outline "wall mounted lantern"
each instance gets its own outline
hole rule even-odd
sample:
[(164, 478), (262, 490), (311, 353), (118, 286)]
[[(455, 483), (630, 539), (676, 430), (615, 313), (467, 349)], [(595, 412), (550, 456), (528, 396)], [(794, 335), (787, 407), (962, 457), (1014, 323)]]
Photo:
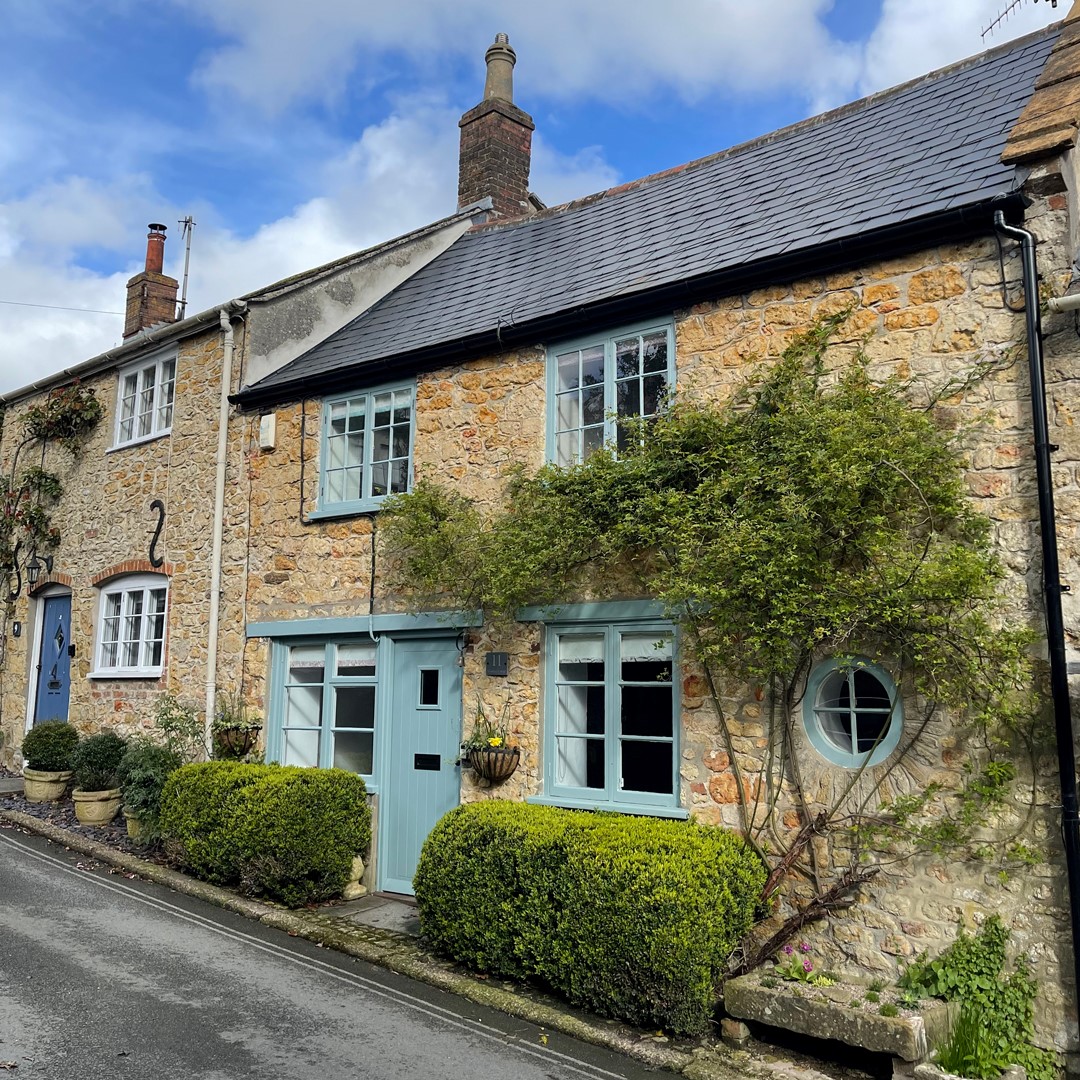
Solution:
[(36, 587), (43, 564), (47, 575), (51, 575), (54, 563), (54, 557), (50, 554), (45, 555), (40, 561), (35, 551), (26, 566), (28, 587), (31, 590)]

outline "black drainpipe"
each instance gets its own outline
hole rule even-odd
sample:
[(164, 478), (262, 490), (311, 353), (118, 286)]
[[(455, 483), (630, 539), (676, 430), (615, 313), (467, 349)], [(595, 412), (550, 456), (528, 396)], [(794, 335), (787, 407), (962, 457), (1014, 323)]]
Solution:
[(1075, 993), (1080, 1004), (1080, 813), (1078, 809), (1074, 737), (1068, 684), (1061, 597), (1067, 586), (1062, 586), (1060, 579), (1050, 455), (1057, 447), (1049, 442), (1035, 241), (1032, 232), (1006, 224), (1003, 211), (997, 210), (994, 215), (995, 226), (999, 233), (1019, 241), (1021, 248), (1034, 438), (1043, 562), (1043, 582), (1051, 681), (1062, 805), (1062, 834), (1065, 852), (1074, 962)]

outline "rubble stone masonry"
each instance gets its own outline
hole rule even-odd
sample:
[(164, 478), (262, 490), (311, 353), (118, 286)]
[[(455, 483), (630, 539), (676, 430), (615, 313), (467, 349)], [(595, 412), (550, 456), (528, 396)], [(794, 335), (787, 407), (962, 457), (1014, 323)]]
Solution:
[[(964, 437), (971, 497), (991, 519), (999, 550), (1011, 573), (1005, 588), (1011, 607), (1041, 630), (1037, 517), (1023, 314), (1005, 305), (996, 243), (991, 238), (921, 251), (817, 279), (791, 282), (676, 312), (678, 391), (723, 400), (757, 363), (769, 363), (814, 317), (851, 307), (853, 312), (830, 355), (836, 366), (864, 347), (874, 376), (912, 379), (913, 406), (938, 399), (933, 414), (948, 428), (979, 421)], [(988, 913), (999, 912), (1013, 931), (1013, 945), (1031, 960), (1040, 985), (1038, 1012), (1041, 1038), (1060, 1049), (1076, 1047), (1075, 1013), (1061, 976), (1072, 968), (1058, 835), (1054, 762), (1038, 762), (1034, 806), (1002, 821), (1051, 852), (1048, 861), (1002, 881), (982, 864), (927, 857), (889, 864), (853, 909), (816, 933), (815, 948), (827, 967), (871, 977), (894, 978), (900, 961), (925, 949), (934, 954), (954, 939), (958, 925), (973, 926)], [(372, 559), (372, 518), (310, 521), (317, 499), (319, 402), (278, 409), (278, 445), (272, 452), (249, 450), (250, 520), (247, 614), (253, 620), (367, 613)], [(498, 500), (509, 465), (543, 463), (544, 350), (539, 346), (418, 375), (414, 469), (486, 504)], [(523, 751), (521, 766), (510, 780), (493, 791), (464, 771), (462, 798), (525, 797), (542, 789), (541, 627), (531, 623), (496, 636), (490, 628), (472, 632), (465, 655), (464, 694), (466, 731), (478, 696), (495, 715), (509, 702), (512, 730)], [(1080, 447), (1074, 390), (1080, 367), (1071, 317), (1049, 316), (1046, 322), (1049, 385), (1063, 576), (1076, 581), (1080, 549)], [(699, 672), (686, 665), (682, 673), (682, 801), (699, 821), (737, 826), (739, 819), (732, 768)], [(885, 785), (895, 791), (935, 782), (954, 789), (962, 779), (963, 735), (941, 718)], [(1027, 224), (1040, 237), (1039, 258), (1044, 284), (1057, 294), (1070, 282), (1065, 196), (1057, 191), (1030, 208)], [(756, 773), (765, 746), (767, 705), (749, 688), (731, 686), (724, 701), (744, 770)], [(846, 776), (806, 746), (800, 757), (813, 804), (825, 805)], [(388, 593), (376, 534), (375, 612), (403, 611), (406, 601)], [(510, 653), (508, 678), (485, 677), (482, 656), (491, 649)], [(1007, 301), (1015, 307), (1021, 298), (1018, 259), (1006, 252)], [(1080, 646), (1080, 615), (1075, 598), (1065, 596), (1070, 651)], [(262, 676), (266, 647), (248, 644), (248, 673)], [(780, 808), (779, 829), (792, 833), (799, 820), (790, 806)]]
[[(757, 363), (769, 363), (814, 317), (850, 307), (853, 312), (830, 355), (837, 366), (864, 347), (874, 376), (911, 378), (914, 407), (934, 401), (934, 416), (949, 429), (976, 423), (963, 436), (970, 496), (991, 519), (999, 552), (1011, 572), (1004, 589), (1012, 609), (1042, 631), (1035, 483), (1018, 259), (1007, 249), (1003, 292), (996, 243), (990, 238), (930, 249), (829, 275), (717, 299), (675, 313), (678, 392), (724, 400)], [(108, 414), (77, 463), (51, 447), (46, 464), (62, 473), (67, 493), (53, 517), (63, 536), (55, 569), (71, 579), (77, 649), (72, 678), (72, 719), (86, 732), (110, 723), (129, 730), (148, 725), (152, 700), (166, 687), (198, 703), (203, 695), (221, 336), (210, 332), (180, 347), (174, 426), (170, 436), (111, 452), (116, 372), (92, 381)], [(245, 622), (367, 614), (375, 564), (374, 612), (402, 612), (408, 603), (388, 590), (376, 516), (312, 519), (317, 506), (320, 400), (314, 398), (276, 408), (276, 444), (258, 448), (259, 416), (234, 414), (230, 430), (218, 686), (241, 691), (253, 706), (264, 711), (268, 648), (264, 640), (244, 640)], [(1048, 758), (1037, 762), (1033, 806), (1002, 822), (1048, 850), (1049, 860), (1003, 881), (981, 864), (928, 857), (888, 864), (854, 908), (815, 932), (815, 950), (829, 968), (888, 979), (898, 974), (898, 961), (924, 950), (935, 953), (988, 913), (1000, 912), (1039, 980), (1039, 1037), (1060, 1049), (1078, 1047), (1071, 985), (1071, 948), (1059, 844), (1056, 769)], [(510, 466), (537, 468), (544, 458), (545, 343), (417, 375), (414, 470), (490, 505), (499, 499)], [(89, 680), (98, 574), (126, 560), (145, 559), (156, 521), (148, 506), (157, 497), (168, 509), (161, 550), (171, 568), (166, 668), (161, 680)], [(497, 715), (509, 701), (512, 729), (523, 750), (521, 768), (495, 792), (465, 776), (462, 798), (525, 797), (542, 789), (542, 627), (524, 623), (511, 632), (471, 631), (464, 658), (465, 729), (479, 697)], [(1080, 434), (1076, 421), (1080, 351), (1071, 315), (1046, 317), (1046, 363), (1063, 578), (1080, 584)], [(739, 820), (731, 764), (699, 671), (683, 665), (680, 798), (698, 821), (735, 826)], [(1064, 187), (1048, 178), (1025, 223), (1037, 234), (1044, 287), (1058, 295), (1069, 286), (1071, 257)], [(953, 789), (962, 780), (963, 734), (941, 719), (886, 782), (895, 791), (936, 782)], [(34, 610), (23, 596), (14, 617), (29, 621), (20, 639), (9, 636), (1, 689), (7, 761), (24, 728)], [(765, 745), (767, 704), (752, 688), (732, 686), (724, 690), (737, 755), (750, 774), (757, 770)], [(824, 805), (846, 776), (806, 746), (799, 753), (812, 803)], [(1080, 648), (1080, 600), (1072, 593), (1063, 599), (1070, 657)], [(509, 677), (496, 679), (483, 675), (483, 654), (492, 649), (510, 653)], [(9, 463), (20, 411), (16, 405), (6, 418), (0, 460)], [(799, 822), (789, 805), (780, 807), (778, 829), (792, 831)]]

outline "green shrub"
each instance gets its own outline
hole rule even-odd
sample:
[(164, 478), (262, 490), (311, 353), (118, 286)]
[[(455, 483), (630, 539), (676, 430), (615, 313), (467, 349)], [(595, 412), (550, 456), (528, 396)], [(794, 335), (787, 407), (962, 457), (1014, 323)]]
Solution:
[(661, 819), (577, 812), (495, 800), (456, 808), (441, 820), (424, 845), (414, 884), (422, 928), (438, 949), (477, 969), (515, 978), (536, 976), (577, 1004), (633, 1023), (693, 1034), (708, 1030), (727, 957), (750, 928), (765, 876), (764, 866), (741, 839), (720, 829)]
[(371, 843), (370, 814), (362, 778), (342, 770), (307, 769), (224, 761), (184, 765), (167, 780), (162, 796), (161, 831), (181, 859), (198, 876), (218, 883), (239, 883), (246, 892), (267, 894), (293, 907), (336, 894), (347, 883), (353, 858), (366, 852)]
[(21, 746), (21, 753), (27, 766), (32, 769), (44, 771), (65, 771), (71, 769), (71, 757), (79, 742), (79, 735), (69, 723), (57, 721), (47, 721), (33, 727), (26, 735)]
[(180, 767), (182, 760), (178, 752), (143, 738), (129, 746), (119, 764), (118, 777), (126, 810), (138, 816), (141, 823), (143, 837), (147, 840), (155, 838), (159, 830), (162, 791), (169, 776)]
[(71, 767), (74, 772), (74, 788), (86, 791), (103, 791), (119, 787), (118, 772), (119, 765), (128, 744), (121, 736), (110, 730), (86, 738), (77, 745), (71, 756)]
[(183, 766), (170, 776), (163, 789), (160, 824), (162, 835), (173, 842), (170, 847), (183, 863), (199, 877), (212, 882), (224, 883), (237, 880), (239, 875), (235, 839), (234, 804), (236, 795), (244, 788), (254, 783), (274, 767), (250, 765), (234, 762), (203, 762)]
[(248, 893), (269, 895), (293, 908), (339, 894), (349, 880), (353, 858), (367, 852), (371, 842), (371, 823), (364, 782), (358, 775), (339, 769), (305, 769), (277, 768), (237, 794), (233, 819), (241, 888)]

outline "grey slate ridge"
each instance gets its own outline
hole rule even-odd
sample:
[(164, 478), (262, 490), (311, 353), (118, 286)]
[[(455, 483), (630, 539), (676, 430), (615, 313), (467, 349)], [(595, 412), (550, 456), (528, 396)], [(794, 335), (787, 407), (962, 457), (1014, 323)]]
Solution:
[(1016, 170), (999, 162), (1006, 135), (1021, 113), (1061, 27), (1054, 26), (963, 63), (690, 165), (516, 222), (471, 231), (372, 308), (298, 358), (248, 389), (262, 400), (355, 374), (358, 384), (407, 355), (422, 365), (424, 350), (436, 351), (478, 335), (506, 331), (565, 312), (624, 298), (704, 275), (798, 255), (826, 243), (850, 239), (964, 207), (973, 207), (1016, 190)]

